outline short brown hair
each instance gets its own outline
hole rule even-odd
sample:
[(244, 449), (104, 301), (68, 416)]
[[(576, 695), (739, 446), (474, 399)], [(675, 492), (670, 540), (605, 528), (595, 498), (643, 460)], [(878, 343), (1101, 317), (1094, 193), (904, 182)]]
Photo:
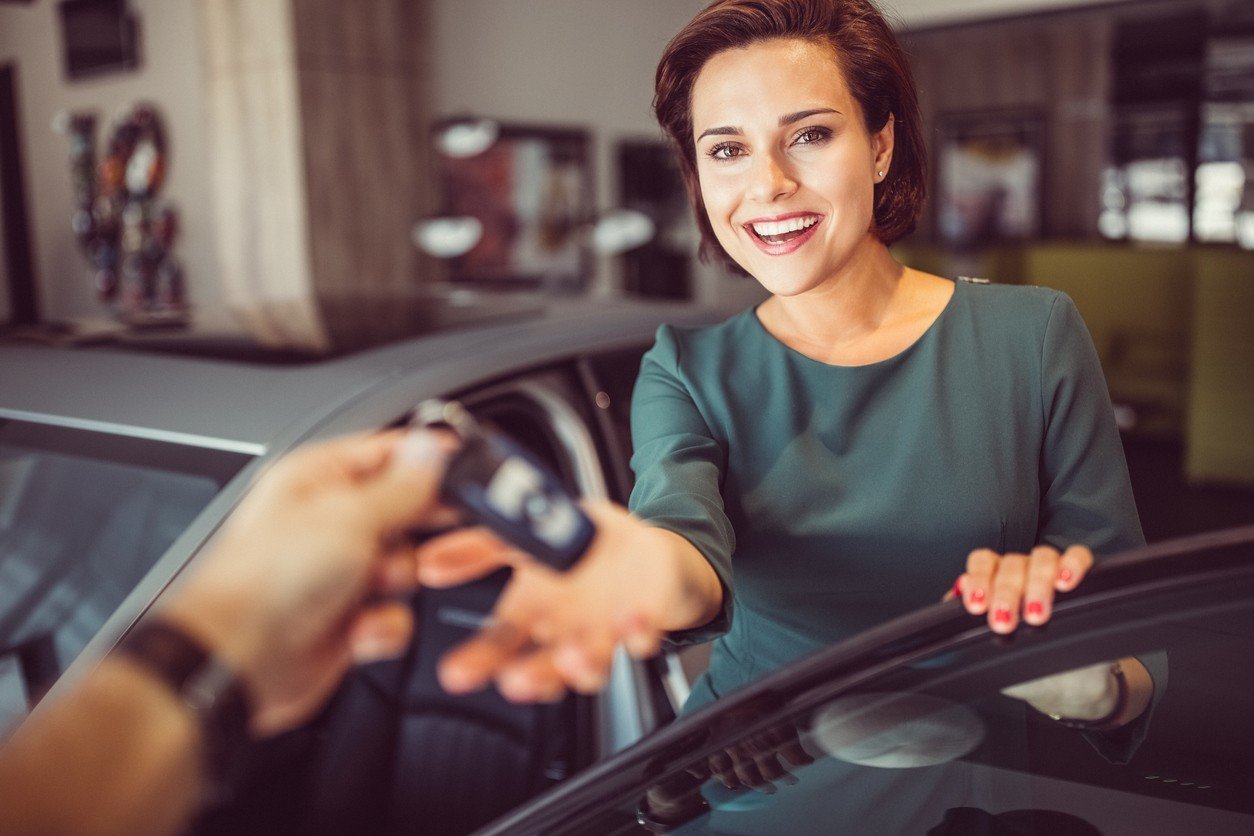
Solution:
[(691, 112), (691, 95), (696, 78), (710, 58), (724, 51), (771, 39), (797, 39), (823, 42), (832, 47), (852, 94), (861, 107), (868, 132), (877, 133), (892, 116), (895, 121), (894, 153), (889, 175), (876, 186), (873, 233), (888, 245), (913, 231), (926, 193), (926, 148), (921, 129), (916, 89), (906, 55), (881, 13), (870, 0), (715, 0), (669, 42), (656, 71), (654, 113), (675, 147), (702, 237), (701, 256), (706, 261), (712, 256), (733, 263), (717, 242), (700, 193)]

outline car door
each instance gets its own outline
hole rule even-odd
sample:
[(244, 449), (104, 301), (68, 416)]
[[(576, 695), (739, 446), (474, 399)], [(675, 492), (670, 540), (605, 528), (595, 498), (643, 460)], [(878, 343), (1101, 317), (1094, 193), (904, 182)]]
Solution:
[[(1254, 833), (1254, 671), (1254, 527), (1151, 547), (1109, 561), (1076, 592), (1062, 598), (1048, 627), (1022, 629), (1009, 639), (995, 636), (954, 602), (929, 608), (843, 642), (674, 723), (644, 742), (481, 831), (487, 833), (603, 834), (641, 832), (640, 818), (654, 832), (703, 833), (1011, 834)], [(1098, 733), (1069, 728), (1001, 693), (1009, 686), (1128, 656), (1143, 660), (1155, 679), (1152, 708), (1119, 731)]]

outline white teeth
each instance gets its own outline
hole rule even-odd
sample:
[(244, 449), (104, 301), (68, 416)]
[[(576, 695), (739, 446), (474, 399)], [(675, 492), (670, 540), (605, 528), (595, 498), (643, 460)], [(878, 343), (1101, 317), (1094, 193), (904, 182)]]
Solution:
[(819, 218), (815, 216), (793, 217), (782, 221), (768, 222), (756, 222), (751, 225), (756, 234), (763, 237), (780, 235), (805, 229), (817, 223)]

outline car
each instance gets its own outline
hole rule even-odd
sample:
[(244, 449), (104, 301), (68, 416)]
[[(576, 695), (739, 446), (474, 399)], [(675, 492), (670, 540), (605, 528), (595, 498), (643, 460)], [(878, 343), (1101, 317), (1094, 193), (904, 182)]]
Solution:
[[(1254, 525), (1166, 541), (1107, 559), (1076, 591), (1059, 597), (1050, 624), (999, 637), (955, 602), (937, 604), (831, 646), (681, 719), (481, 830), (479, 834), (612, 834), (644, 832), (766, 834), (1249, 834), (1254, 827)], [(1067, 726), (1002, 693), (1007, 687), (1135, 655), (1155, 674), (1155, 695), (1148, 715), (1120, 730), (1094, 733)], [(789, 773), (769, 780), (765, 773), (782, 767)]]
[[(1051, 625), (1000, 639), (953, 603), (932, 607), (833, 646), (691, 716), (676, 717), (704, 660), (702, 649), (669, 651), (646, 663), (617, 657), (609, 685), (598, 697), (571, 696), (557, 705), (513, 706), (491, 690), (453, 699), (434, 682), (434, 661), (482, 622), (505, 579), (499, 575), (455, 589), (417, 593), (418, 639), (404, 658), (357, 668), (309, 725), (253, 746), (230, 795), (211, 806), (193, 828), (201, 834), (294, 832), (553, 833), (683, 832), (794, 833), (1148, 832), (1249, 832), (1254, 821), (1254, 743), (1249, 712), (1254, 531), (1246, 530), (1155, 547), (1111, 561), (1058, 605)], [(529, 449), (575, 493), (624, 501), (630, 489), (628, 406), (638, 364), (660, 323), (704, 325), (726, 314), (687, 306), (600, 302), (561, 304), (330, 358), (277, 354), (189, 338), (137, 337), (121, 345), (87, 348), (0, 346), (0, 725), (13, 725), (45, 694), (62, 689), (116, 643), (200, 555), (262, 468), (305, 441), (397, 425), (422, 400), (451, 397)], [(1102, 740), (1052, 723), (1000, 693), (1004, 686), (1130, 654), (1165, 654), (1167, 665), (1144, 742), (1113, 754)], [(797, 781), (737, 780), (710, 764), (763, 758), (787, 766)]]
[[(349, 338), (349, 351), (331, 357), (262, 351), (233, 341), (154, 334), (88, 348), (0, 345), (0, 728), (14, 725), (46, 694), (58, 691), (119, 642), (206, 547), (261, 469), (300, 443), (396, 425), (422, 400), (456, 398), (480, 420), (510, 435), (549, 467), (573, 494), (625, 501), (631, 484), (627, 422), (631, 386), (659, 323), (704, 324), (727, 314), (682, 304), (566, 300), (511, 309), (498, 305), (480, 322), (458, 314), (456, 327), (368, 349)], [(232, 804), (219, 805), (199, 826), (202, 832), (254, 832), (311, 828), (357, 830), (371, 810), (389, 810), (391, 788), (416, 769), (428, 793), (398, 793), (391, 816), (421, 816), (430, 832), (471, 830), (573, 773), (616, 752), (673, 718), (675, 701), (666, 692), (683, 681), (675, 658), (643, 663), (621, 656), (601, 697), (571, 697), (557, 706), (515, 707), (491, 691), (455, 701), (438, 689), (431, 666), (442, 651), (466, 637), (487, 614), (505, 579), (500, 575), (459, 589), (421, 592), (415, 601), (422, 639), (404, 660), (358, 670), (310, 727), (258, 746)], [(388, 799), (361, 790), (363, 782), (387, 779)], [(284, 769), (282, 787), (266, 778)], [(307, 801), (314, 786), (322, 805)]]

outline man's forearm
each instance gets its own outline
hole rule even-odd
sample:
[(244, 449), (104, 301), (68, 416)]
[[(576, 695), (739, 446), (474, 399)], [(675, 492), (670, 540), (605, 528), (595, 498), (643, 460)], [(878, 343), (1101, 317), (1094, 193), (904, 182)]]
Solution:
[(109, 657), (68, 695), (34, 713), (0, 752), (0, 831), (6, 834), (81, 833), (121, 834), (177, 832), (183, 828), (200, 803), (203, 786), (199, 732), (193, 715), (169, 687), (145, 669), (125, 659)]

